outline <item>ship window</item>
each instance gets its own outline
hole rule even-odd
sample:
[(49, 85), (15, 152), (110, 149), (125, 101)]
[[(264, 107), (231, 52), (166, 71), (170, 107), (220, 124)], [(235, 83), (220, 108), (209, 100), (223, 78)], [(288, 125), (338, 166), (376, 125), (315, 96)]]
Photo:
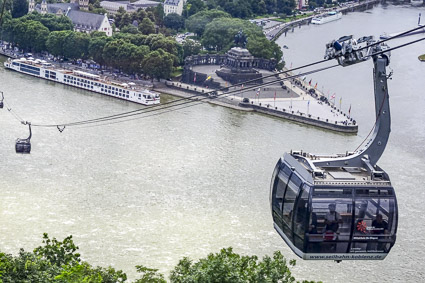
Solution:
[(103, 87), (102, 89), (101, 87), (101, 91), (104, 91)]
[(141, 97), (141, 94), (139, 94), (139, 97)]
[(129, 95), (126, 95), (126, 98), (129, 98)]
[(122, 89), (119, 89), (119, 92), (122, 92)]
[(129, 91), (127, 91), (127, 94), (129, 94)]

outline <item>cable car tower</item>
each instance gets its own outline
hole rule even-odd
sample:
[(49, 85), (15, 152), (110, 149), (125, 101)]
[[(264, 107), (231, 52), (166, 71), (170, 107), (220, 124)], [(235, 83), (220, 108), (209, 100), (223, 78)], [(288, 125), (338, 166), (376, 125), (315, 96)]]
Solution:
[(365, 61), (372, 57), (374, 65), (374, 86), (376, 121), (373, 133), (364, 147), (354, 152), (347, 152), (343, 154), (325, 155), (312, 154), (301, 151), (293, 151), (286, 153), (278, 162), (272, 175), (270, 198), (274, 227), (295, 254), (304, 259), (313, 260), (383, 260), (395, 243), (398, 217), (396, 196), (388, 175), (377, 163), (383, 153), (389, 137), (391, 124), (387, 80), (386, 68), (389, 64), (390, 54), (387, 44), (374, 42), (373, 37), (365, 37), (355, 40), (350, 35), (327, 43), (325, 59), (336, 59), (341, 66), (347, 66)]

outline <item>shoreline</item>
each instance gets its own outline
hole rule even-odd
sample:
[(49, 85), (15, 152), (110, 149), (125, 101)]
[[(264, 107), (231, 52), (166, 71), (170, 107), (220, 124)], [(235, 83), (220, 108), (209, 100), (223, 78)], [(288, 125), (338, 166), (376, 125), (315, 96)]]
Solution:
[[(220, 92), (216, 93), (219, 97), (209, 96), (210, 89), (202, 88), (198, 86), (184, 84), (179, 82), (173, 82), (163, 81), (154, 86), (155, 91), (179, 97), (196, 100), (203, 98), (208, 103), (233, 109), (243, 111), (255, 112), (287, 120), (305, 125), (315, 126), (324, 129), (347, 134), (357, 134), (358, 130), (358, 126), (354, 120), (350, 120), (355, 122), (345, 123), (336, 121), (332, 121), (327, 118), (316, 116), (296, 110), (292, 106), (288, 109), (284, 107), (280, 107), (272, 106), (270, 100), (266, 99), (258, 99), (258, 103), (254, 103), (252, 99), (247, 102), (243, 102), (241, 98), (237, 97), (230, 98), (226, 97), (220, 97), (226, 95), (226, 93)], [(338, 113), (346, 117), (346, 114), (338, 110), (329, 103), (326, 104), (331, 108), (329, 112)], [(319, 98), (322, 96), (318, 95), (317, 98), (309, 99), (323, 105)], [(304, 92), (304, 95), (308, 95), (305, 91), (301, 89), (301, 81), (298, 92)], [(292, 103), (292, 100), (279, 99), (280, 102), (284, 101)], [(310, 100), (305, 100), (306, 102)]]

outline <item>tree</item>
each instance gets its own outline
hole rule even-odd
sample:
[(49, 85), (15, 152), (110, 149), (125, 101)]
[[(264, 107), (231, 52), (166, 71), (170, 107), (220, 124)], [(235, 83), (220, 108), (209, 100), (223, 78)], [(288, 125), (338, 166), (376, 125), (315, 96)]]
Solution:
[(152, 11), (155, 17), (155, 22), (158, 26), (162, 26), (163, 24), (163, 19), (165, 14), (164, 13), (164, 8), (162, 4), (160, 3), (157, 7), (153, 8), (148, 8), (147, 11), (150, 11), (148, 10), (153, 9), (153, 11)]
[(71, 31), (55, 31), (50, 33), (47, 39), (46, 43), (47, 51), (53, 55), (56, 56), (64, 56), (64, 45), (65, 39), (73, 32)]
[(144, 73), (154, 78), (160, 79), (161, 78), (170, 78), (173, 68), (173, 63), (174, 59), (170, 54), (166, 52), (161, 49), (159, 49), (149, 53), (146, 57), (143, 62), (143, 67)]
[(34, 52), (40, 52), (45, 50), (46, 48), (46, 43), (49, 33), (50, 33), (48, 29), (44, 25), (39, 22), (35, 21), (28, 21), (24, 24), (26, 24), (26, 39), (27, 47), (24, 49), (28, 49)]
[(109, 40), (109, 37), (105, 36), (102, 32), (103, 36), (101, 36), (91, 37), (90, 40), (88, 48), (88, 53), (89, 55), (94, 61), (102, 66), (106, 63), (103, 57), (103, 51), (105, 46)]
[(164, 17), (164, 26), (171, 29), (177, 30), (177, 31), (184, 28), (185, 21), (183, 17), (175, 13), (171, 13)]
[(46, 245), (40, 246), (34, 249), (34, 254), (44, 259), (49, 260), (50, 264), (59, 266), (64, 265), (73, 265), (80, 262), (80, 254), (75, 252), (79, 249), (74, 243), (71, 236), (66, 237), (62, 242), (58, 241), (56, 238), (50, 239), (47, 233), (44, 233), (42, 243)]
[(26, 0), (13, 0), (12, 15), (13, 18), (18, 18), (23, 16), (27, 14), (28, 12), (28, 4)]
[[(72, 283), (76, 282), (97, 283), (122, 283), (127, 281), (127, 276), (123, 271), (112, 268), (94, 267), (87, 262), (81, 261), (80, 256), (77, 252), (78, 248), (74, 243), (71, 236), (66, 237), (63, 241), (59, 241), (54, 238), (50, 239), (46, 233), (43, 237), (44, 245), (37, 248), (32, 252), (25, 252), (22, 248), (17, 256), (0, 252), (0, 282), (51, 282)], [(288, 263), (280, 251), (275, 252), (272, 257), (266, 256), (261, 260), (256, 256), (242, 256), (233, 252), (232, 248), (222, 249), (219, 253), (211, 253), (207, 257), (194, 262), (188, 258), (184, 258), (175, 266), (170, 275), (170, 283), (191, 282), (220, 282), (224, 283), (243, 282), (251, 282), (290, 283), (295, 282), (295, 278), (291, 275), (290, 267), (295, 265), (295, 259)], [(136, 269), (141, 277), (133, 283), (166, 283), (164, 276), (155, 269), (150, 268), (137, 264)], [(156, 57), (162, 51), (153, 51), (152, 56)], [(314, 283), (311, 281), (303, 281), (303, 283)]]
[(261, 58), (270, 59), (274, 58), (278, 62), (280, 61), (283, 55), (283, 53), (280, 47), (275, 43), (271, 41), (264, 37), (259, 37), (254, 35), (250, 37), (247, 43), (247, 48), (254, 57)]
[(122, 32), (120, 33), (125, 33), (138, 34), (140, 33), (137, 27), (131, 24), (129, 25), (123, 26), (120, 31)]
[(79, 32), (72, 32), (67, 35), (63, 44), (64, 57), (75, 60), (78, 59), (84, 59), (88, 58), (88, 49), (90, 40), (90, 36), (88, 34)]
[(224, 10), (230, 14), (234, 17), (238, 18), (242, 18), (242, 19), (250, 17), (252, 14), (252, 9), (248, 0), (239, 0), (236, 2), (229, 2), (225, 4), (224, 9)]
[(184, 41), (182, 45), (183, 49), (183, 58), (187, 57), (188, 56), (195, 55), (199, 54), (202, 48), (201, 44), (198, 42), (193, 41), (193, 40), (188, 39)]
[(202, 37), (201, 41), (204, 47), (209, 50), (226, 51), (230, 49), (234, 44), (234, 36), (242, 29), (244, 33), (248, 38), (253, 35), (257, 35), (259, 37), (264, 37), (264, 35), (259, 27), (249, 22), (240, 19), (226, 18), (215, 19), (206, 25), (205, 31)]
[(185, 4), (183, 13), (185, 16), (187, 18), (201, 11), (206, 9), (206, 6), (202, 0), (188, 0)]
[(65, 265), (63, 269), (60, 274), (55, 277), (55, 280), (63, 283), (86, 282), (97, 283), (108, 282), (124, 282), (127, 280), (127, 276), (122, 270), (116, 271), (114, 268), (110, 267), (106, 269), (101, 267), (93, 268), (88, 262), (82, 262), (84, 263), (73, 265)]
[[(257, 256), (241, 256), (233, 252), (232, 248), (223, 249), (218, 253), (214, 254), (210, 254), (205, 258), (201, 259), (197, 262), (193, 263), (190, 259), (186, 258), (180, 260), (178, 264), (171, 273), (170, 278), (171, 282), (220, 282), (224, 283), (243, 282), (295, 282), (295, 278), (292, 275), (285, 259), (282, 254), (278, 251), (274, 253), (273, 258), (265, 256), (261, 262)], [(295, 260), (290, 260), (289, 266), (295, 266)]]
[(148, 35), (154, 33), (155, 33), (155, 29), (154, 25), (150, 19), (146, 18), (145, 17), (139, 25), (139, 31), (143, 33), (141, 34)]
[(223, 11), (215, 9), (211, 10), (205, 10), (197, 13), (186, 20), (186, 28), (190, 31), (196, 34), (200, 37), (202, 36), (205, 30), (206, 25), (214, 19), (219, 18), (231, 18), (230, 14), (227, 13)]

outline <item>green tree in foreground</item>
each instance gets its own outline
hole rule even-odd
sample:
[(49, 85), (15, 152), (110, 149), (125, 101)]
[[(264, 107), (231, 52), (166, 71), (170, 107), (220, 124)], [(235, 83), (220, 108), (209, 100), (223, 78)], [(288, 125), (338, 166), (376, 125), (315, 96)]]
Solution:
[[(285, 259), (282, 254), (278, 251), (274, 253), (273, 258), (265, 256), (261, 262), (257, 256), (241, 256), (233, 252), (231, 247), (226, 249), (222, 249), (219, 253), (211, 254), (195, 263), (187, 258), (182, 259), (171, 273), (170, 278), (171, 282), (220, 282), (224, 283), (247, 282), (295, 282), (295, 278), (291, 274), (290, 270)], [(295, 265), (295, 259), (289, 262), (290, 267)]]
[[(88, 263), (81, 260), (78, 248), (74, 243), (71, 236), (66, 237), (63, 241), (59, 241), (54, 238), (50, 239), (47, 234), (43, 234), (43, 246), (38, 247), (31, 253), (21, 249), (18, 255), (14, 256), (0, 252), (0, 282), (49, 282), (72, 283), (80, 282), (95, 283), (118, 283), (127, 282), (127, 276), (123, 271), (112, 268), (94, 267)], [(170, 274), (169, 281), (173, 283), (192, 283), (205, 282), (236, 283), (241, 282), (260, 283), (290, 283), (295, 282), (295, 278), (291, 275), (290, 267), (295, 265), (295, 260), (291, 260), (288, 264), (281, 252), (275, 252), (272, 257), (266, 256), (260, 261), (257, 256), (242, 256), (233, 252), (232, 248), (226, 248), (215, 254), (211, 253), (207, 257), (194, 262), (188, 258), (183, 258)], [(167, 283), (163, 274), (159, 273), (157, 269), (153, 269), (138, 265), (136, 269), (140, 276), (134, 283)], [(154, 51), (160, 53), (162, 51)]]

